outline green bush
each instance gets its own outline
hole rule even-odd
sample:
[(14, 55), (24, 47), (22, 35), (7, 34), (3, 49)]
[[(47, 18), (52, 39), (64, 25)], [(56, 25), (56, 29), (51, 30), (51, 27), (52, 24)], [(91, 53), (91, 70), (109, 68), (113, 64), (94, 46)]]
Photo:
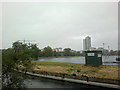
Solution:
[(82, 71), (79, 69), (77, 69), (78, 74), (80, 72)]

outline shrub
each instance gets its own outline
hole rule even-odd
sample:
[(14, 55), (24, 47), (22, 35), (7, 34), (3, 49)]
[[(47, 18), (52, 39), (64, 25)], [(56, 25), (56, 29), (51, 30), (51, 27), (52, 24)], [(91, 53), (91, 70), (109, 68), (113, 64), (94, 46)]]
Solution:
[(91, 72), (98, 72), (96, 70), (92, 70)]
[(77, 69), (78, 74), (81, 70), (79, 69)]
[(69, 69), (66, 70), (68, 71), (73, 71), (75, 69), (71, 68)]

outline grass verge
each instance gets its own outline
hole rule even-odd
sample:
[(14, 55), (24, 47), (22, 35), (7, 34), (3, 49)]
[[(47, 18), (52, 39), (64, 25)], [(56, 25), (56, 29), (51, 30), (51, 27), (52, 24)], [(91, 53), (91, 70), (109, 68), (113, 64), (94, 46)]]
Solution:
[(55, 56), (51, 57), (39, 57), (39, 59), (50, 58), (65, 58), (78, 57), (84, 57), (82, 56)]
[(36, 61), (32, 61), (32, 69), (27, 70), (30, 71), (38, 71), (36, 72), (43, 71), (47, 72), (60, 73), (71, 74), (75, 74), (79, 76), (83, 75), (86, 76), (90, 77), (103, 78), (109, 79), (120, 80), (120, 78), (118, 78), (118, 71), (120, 66), (114, 65), (109, 65), (93, 66), (87, 66), (83, 64), (70, 63), (56, 62), (50, 62)]

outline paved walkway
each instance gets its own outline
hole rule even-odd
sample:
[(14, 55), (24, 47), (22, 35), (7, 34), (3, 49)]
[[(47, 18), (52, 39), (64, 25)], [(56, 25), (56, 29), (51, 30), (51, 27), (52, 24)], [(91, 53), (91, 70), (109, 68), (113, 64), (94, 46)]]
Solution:
[[(25, 73), (31, 75), (35, 76), (47, 78), (59, 80), (72, 82), (76, 83), (80, 83), (85, 84), (98, 86), (110, 88), (113, 88), (120, 89), (120, 86), (119, 85), (109, 84), (105, 83), (93, 82), (89, 81), (89, 82), (82, 80), (72, 79), (59, 77), (51, 76), (47, 75), (35, 74), (28, 72)], [(23, 71), (18, 71), (21, 72)]]

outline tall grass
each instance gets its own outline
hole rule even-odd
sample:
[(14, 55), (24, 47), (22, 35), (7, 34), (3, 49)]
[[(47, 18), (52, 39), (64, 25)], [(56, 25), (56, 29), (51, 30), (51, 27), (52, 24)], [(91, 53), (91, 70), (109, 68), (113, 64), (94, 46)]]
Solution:
[[(117, 80), (119, 79), (120, 81), (120, 78), (118, 78), (118, 70), (120, 66), (116, 65), (107, 65), (93, 66), (87, 65), (87, 66), (83, 64), (71, 63), (57, 62), (53, 62), (37, 61), (32, 61), (33, 67), (39, 68), (38, 67), (41, 69), (37, 69), (38, 71), (42, 70), (53, 72), (59, 72), (64, 73), (73, 74), (73, 73), (77, 75), (85, 75), (91, 77), (105, 78), (112, 79), (117, 79)], [(56, 66), (61, 66), (56, 68), (58, 69), (56, 69), (55, 70)], [(61, 70), (62, 67), (64, 70)]]
[(84, 65), (82, 64), (69, 63), (59, 62), (51, 62), (39, 61), (32, 61), (32, 64), (35, 65), (50, 66), (59, 66), (72, 67), (76, 67)]

